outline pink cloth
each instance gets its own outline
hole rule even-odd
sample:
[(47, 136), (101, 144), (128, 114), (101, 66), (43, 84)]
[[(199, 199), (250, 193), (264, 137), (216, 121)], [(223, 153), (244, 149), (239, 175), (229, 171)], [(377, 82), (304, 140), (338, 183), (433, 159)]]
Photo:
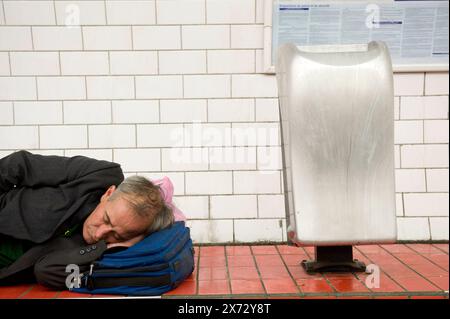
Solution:
[(165, 175), (162, 179), (152, 180), (151, 180), (154, 184), (159, 186), (160, 187), (163, 198), (167, 206), (171, 208), (173, 212), (175, 221), (186, 221), (186, 217), (172, 202), (172, 200), (174, 189), (173, 185), (170, 179), (166, 176)]

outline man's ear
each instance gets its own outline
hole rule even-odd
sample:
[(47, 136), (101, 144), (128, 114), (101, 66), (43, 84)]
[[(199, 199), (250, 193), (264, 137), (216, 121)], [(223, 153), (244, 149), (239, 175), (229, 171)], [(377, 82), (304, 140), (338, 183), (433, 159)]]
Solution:
[(106, 192), (102, 195), (101, 200), (103, 202), (109, 199), (109, 198), (116, 189), (116, 187), (117, 186), (113, 185), (111, 186), (110, 186)]

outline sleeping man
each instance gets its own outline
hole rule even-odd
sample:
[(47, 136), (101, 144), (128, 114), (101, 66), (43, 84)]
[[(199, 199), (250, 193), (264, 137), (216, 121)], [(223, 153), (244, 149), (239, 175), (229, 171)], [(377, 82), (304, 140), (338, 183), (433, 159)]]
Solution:
[(59, 289), (65, 289), (66, 266), (70, 264), (79, 265), (81, 271), (86, 270), (90, 263), (100, 257), (106, 250), (132, 246), (150, 233), (169, 227), (174, 221), (174, 206), (167, 204), (163, 188), (141, 176), (132, 176), (125, 179), (119, 164), (80, 156), (70, 157), (36, 155), (25, 151), (20, 151), (0, 159), (0, 285), (9, 285), (23, 282), (36, 281), (46, 286)]

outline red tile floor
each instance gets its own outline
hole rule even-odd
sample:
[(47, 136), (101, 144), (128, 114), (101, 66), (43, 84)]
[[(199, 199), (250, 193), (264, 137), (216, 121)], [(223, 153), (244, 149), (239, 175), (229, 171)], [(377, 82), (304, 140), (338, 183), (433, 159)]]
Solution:
[[(342, 299), (357, 298), (381, 298), (398, 299), (433, 298), (440, 299), (449, 297), (449, 244), (407, 244), (354, 246), (354, 258), (369, 264), (376, 264), (380, 270), (379, 288), (373, 288), (365, 273), (333, 273), (308, 275), (299, 264), (304, 259), (312, 259), (314, 255), (314, 247), (301, 248), (284, 245), (220, 246), (195, 246), (195, 272), (177, 288), (160, 297), (165, 298), (188, 298), (192, 297), (215, 298), (316, 298), (338, 298)], [(101, 295), (78, 294), (65, 291), (52, 291), (38, 285), (18, 285), (20, 286), (0, 287), (0, 298), (18, 298), (22, 299), (39, 298), (67, 298), (106, 297)]]

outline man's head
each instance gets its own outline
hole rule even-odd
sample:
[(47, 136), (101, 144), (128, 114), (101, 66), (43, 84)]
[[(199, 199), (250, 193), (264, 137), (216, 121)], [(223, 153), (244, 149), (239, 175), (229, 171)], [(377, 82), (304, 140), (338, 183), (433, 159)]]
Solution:
[(147, 235), (152, 232), (165, 228), (173, 223), (173, 214), (169, 207), (166, 206), (159, 188), (146, 178), (139, 176), (132, 176), (124, 180), (118, 187), (112, 186), (107, 190), (101, 198), (100, 202), (84, 223), (83, 228), (83, 237), (88, 244), (92, 244), (101, 240), (105, 240), (108, 244), (125, 243), (129, 246), (141, 240)]

